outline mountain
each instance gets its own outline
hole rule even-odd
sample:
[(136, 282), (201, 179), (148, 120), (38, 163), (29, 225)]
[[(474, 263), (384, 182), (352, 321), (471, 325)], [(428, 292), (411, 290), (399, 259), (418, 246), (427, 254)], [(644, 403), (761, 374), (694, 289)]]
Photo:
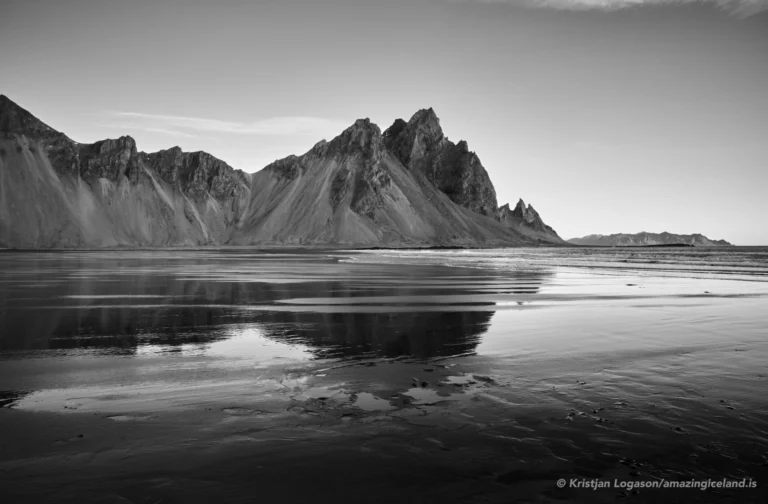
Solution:
[(530, 204), (526, 207), (524, 202), (521, 198), (513, 211), (507, 203), (499, 209), (499, 218), (501, 222), (510, 227), (529, 234), (535, 234), (545, 241), (550, 240), (560, 240), (560, 238), (552, 228), (544, 223), (537, 211)]
[(0, 245), (7, 247), (49, 248), (54, 247), (94, 247), (128, 245), (189, 245), (221, 243), (227, 239), (235, 219), (247, 205), (250, 194), (249, 177), (206, 153), (183, 153), (177, 148), (152, 154), (138, 153), (134, 139), (128, 136), (81, 145), (46, 125), (4, 96), (0, 96)]
[(597, 234), (568, 240), (569, 243), (580, 245), (605, 246), (637, 246), (660, 245), (668, 245), (683, 244), (697, 246), (732, 246), (732, 244), (724, 240), (712, 240), (700, 234), (682, 235), (665, 232), (661, 233), (653, 233), (642, 232), (634, 234), (623, 234), (601, 235)]
[(368, 119), (359, 120), (329, 142), (321, 141), (305, 154), (279, 159), (255, 174), (247, 174), (204, 152), (186, 153), (177, 147), (153, 153), (138, 152), (134, 139), (128, 136), (86, 144), (78, 143), (47, 125), (6, 97), (0, 94), (0, 246), (20, 248), (227, 245), (458, 246), (483, 247), (566, 243), (539, 218), (532, 206), (508, 215), (509, 205), (498, 209), (494, 186), (476, 154), (462, 141), (456, 145), (445, 138), (433, 109), (419, 110), (408, 122), (399, 119), (384, 133)]

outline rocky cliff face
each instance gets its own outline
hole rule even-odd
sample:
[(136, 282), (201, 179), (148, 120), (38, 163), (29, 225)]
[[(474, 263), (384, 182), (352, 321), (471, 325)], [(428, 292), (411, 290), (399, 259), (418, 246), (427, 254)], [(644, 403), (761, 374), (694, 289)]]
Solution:
[(143, 167), (137, 151), (134, 139), (128, 136), (124, 136), (117, 139), (109, 139), (100, 141), (93, 144), (78, 144), (78, 174), (84, 180), (92, 184), (97, 183), (100, 178), (114, 182), (118, 182), (124, 177), (133, 183), (137, 183), (142, 172)]
[(732, 244), (724, 240), (712, 240), (700, 234), (683, 235), (665, 232), (661, 233), (652, 233), (643, 232), (634, 234), (590, 235), (580, 238), (576, 238), (568, 240), (569, 243), (580, 245), (603, 246), (637, 246), (660, 245), (670, 245), (683, 244), (697, 246), (732, 246)]
[(146, 167), (155, 171), (163, 181), (169, 184), (177, 185), (188, 195), (196, 200), (202, 200), (208, 195), (219, 201), (226, 201), (243, 196), (243, 192), (249, 181), (247, 175), (239, 170), (235, 170), (223, 161), (205, 152), (200, 151), (191, 153), (184, 153), (178, 146), (173, 148), (149, 154), (141, 153), (141, 161)]
[(78, 143), (43, 123), (4, 96), (0, 98), (0, 247), (75, 247), (191, 245), (202, 244), (329, 244), (359, 246), (426, 246), (433, 245), (498, 246), (562, 242), (529, 205), (522, 214), (508, 217), (497, 209), (495, 191), (485, 169), (464, 141), (454, 144), (445, 138), (433, 109), (419, 110), (408, 122), (399, 119), (384, 133), (368, 119), (360, 119), (330, 142), (322, 141), (302, 156), (288, 156), (249, 176), (205, 152), (186, 153), (177, 147), (153, 153), (141, 153), (130, 136), (87, 144)]
[(31, 153), (36, 154), (35, 149), (39, 148), (44, 150), (51, 163), (59, 173), (76, 174), (79, 168), (79, 156), (77, 144), (62, 133), (58, 132), (35, 117), (30, 113), (16, 104), (4, 95), (0, 95), (0, 139), (6, 139), (16, 138), (20, 140), (14, 147), (19, 155), (23, 149), (29, 150), (30, 146), (28, 140), (33, 139), (35, 144), (31, 146)]
[(329, 142), (320, 142), (303, 156), (292, 156), (275, 162), (252, 176), (253, 197), (245, 219), (233, 234), (233, 242), (256, 244), (319, 244), (416, 246), (448, 244), (474, 246), (483, 245), (524, 244), (526, 239), (506, 229), (497, 222), (456, 204), (432, 184), (422, 181), (401, 163), (400, 159), (387, 147), (386, 137), (377, 126), (366, 119), (358, 121)]
[(565, 243), (551, 227), (545, 224), (535, 209), (530, 204), (526, 207), (524, 201), (520, 199), (514, 209), (511, 209), (508, 203), (499, 208), (498, 213), (500, 221), (506, 225), (514, 229), (525, 229), (530, 230), (535, 233), (538, 237), (544, 241), (551, 241), (559, 243)]
[(384, 133), (385, 145), (399, 161), (413, 173), (424, 178), (445, 194), (456, 204), (491, 218), (497, 219), (497, 203), (495, 190), (485, 169), (476, 154), (470, 151), (465, 140), (455, 144), (445, 137), (433, 108), (419, 110), (407, 123), (399, 118)]
[(78, 143), (40, 121), (6, 97), (0, 96), (0, 246), (37, 248), (69, 247), (191, 245), (219, 243), (227, 238), (229, 230), (247, 204), (250, 193), (247, 176), (207, 153), (183, 153), (178, 148), (151, 154), (138, 153), (134, 139), (128, 136), (86, 144)]

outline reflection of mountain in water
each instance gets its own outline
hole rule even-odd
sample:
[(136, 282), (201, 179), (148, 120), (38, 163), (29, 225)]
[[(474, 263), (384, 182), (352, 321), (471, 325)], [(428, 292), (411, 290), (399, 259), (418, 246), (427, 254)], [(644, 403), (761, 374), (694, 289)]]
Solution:
[(363, 313), (340, 313), (328, 314), (306, 313), (274, 313), (271, 318), (278, 318), (285, 323), (289, 318), (296, 322), (296, 329), (289, 331), (271, 330), (272, 324), (266, 324), (262, 327), (268, 337), (285, 342), (305, 344), (315, 351), (318, 356), (335, 358), (361, 356), (395, 357), (408, 356), (423, 358), (461, 354), (474, 351), (480, 337), (488, 329), (493, 311), (471, 312), (412, 312), (389, 314)]
[(17, 390), (8, 391), (0, 390), (0, 408), (6, 407), (8, 408), (12, 407), (20, 400), (31, 393), (30, 391), (15, 391)]
[[(444, 310), (435, 310), (433, 296), (455, 295), (465, 304), (494, 305), (486, 299), (480, 302), (477, 297), (498, 293), (536, 294), (548, 274), (540, 273), (504, 273), (440, 266), (344, 265), (322, 256), (309, 257), (289, 265), (276, 259), (263, 266), (272, 268), (268, 279), (247, 282), (220, 278), (214, 281), (200, 273), (183, 275), (169, 271), (164, 274), (131, 273), (132, 268), (113, 269), (103, 274), (81, 274), (82, 264), (61, 272), (44, 262), (33, 275), (15, 276), (6, 272), (4, 276), (11, 288), (0, 288), (0, 351), (72, 350), (77, 349), (113, 354), (132, 354), (143, 345), (157, 345), (171, 350), (189, 344), (202, 346), (232, 335), (221, 328), (255, 323), (266, 336), (277, 341), (306, 345), (320, 357), (387, 356), (411, 355), (424, 358), (472, 352), (489, 325), (494, 311), (446, 305)], [(356, 300), (373, 296), (384, 298), (395, 304), (403, 297), (422, 299), (431, 309), (419, 310), (419, 303), (409, 303), (409, 310), (392, 313), (372, 313), (344, 303), (345, 299)], [(280, 311), (269, 310), (276, 302), (298, 298), (317, 298), (317, 304), (307, 311), (280, 302)], [(318, 281), (273, 282), (276, 266), (285, 276), (313, 277)], [(332, 300), (334, 312), (325, 309)], [(302, 276), (301, 268), (308, 268), (306, 276)], [(209, 266), (212, 272), (218, 271), (215, 264)]]

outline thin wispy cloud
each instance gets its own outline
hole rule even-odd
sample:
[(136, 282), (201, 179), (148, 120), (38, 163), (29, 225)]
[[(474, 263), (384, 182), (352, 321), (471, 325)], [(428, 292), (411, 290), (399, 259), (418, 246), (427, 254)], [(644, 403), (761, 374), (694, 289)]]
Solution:
[(197, 135), (181, 131), (170, 129), (126, 122), (119, 122), (121, 123), (96, 124), (97, 127), (124, 130), (124, 129), (145, 131), (147, 132), (156, 133), (173, 137), (186, 138), (196, 138)]
[(450, 0), (457, 3), (473, 3), (523, 5), (536, 7), (566, 10), (595, 10), (612, 11), (635, 7), (658, 5), (705, 4), (713, 5), (735, 16), (746, 17), (768, 10), (768, 0)]
[(329, 134), (337, 134), (346, 128), (350, 124), (340, 120), (301, 116), (291, 117), (276, 117), (250, 122), (227, 121), (217, 119), (183, 116), (150, 114), (131, 112), (110, 112), (111, 117), (127, 120), (123, 126), (143, 129), (147, 131), (164, 132), (173, 132), (178, 136), (193, 136), (191, 132), (224, 133), (248, 135), (287, 136), (309, 135), (322, 137)]

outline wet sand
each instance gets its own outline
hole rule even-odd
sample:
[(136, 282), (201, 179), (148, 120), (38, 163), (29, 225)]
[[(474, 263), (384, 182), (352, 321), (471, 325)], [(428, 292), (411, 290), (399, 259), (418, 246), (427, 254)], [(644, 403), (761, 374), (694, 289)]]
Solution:
[[(602, 250), (600, 260), (575, 253), (530, 250), (522, 252), (482, 252), (480, 258), (464, 251), (266, 254), (235, 252), (103, 252), (0, 256), (0, 494), (5, 502), (348, 502), (765, 502), (768, 497), (768, 402), (765, 365), (768, 349), (764, 320), (768, 283), (753, 249), (726, 262), (707, 257), (709, 268), (678, 268), (680, 256)], [(687, 489), (557, 488), (558, 478), (619, 481), (714, 479), (755, 481), (754, 489)], [(652, 262), (626, 263), (630, 253)]]

